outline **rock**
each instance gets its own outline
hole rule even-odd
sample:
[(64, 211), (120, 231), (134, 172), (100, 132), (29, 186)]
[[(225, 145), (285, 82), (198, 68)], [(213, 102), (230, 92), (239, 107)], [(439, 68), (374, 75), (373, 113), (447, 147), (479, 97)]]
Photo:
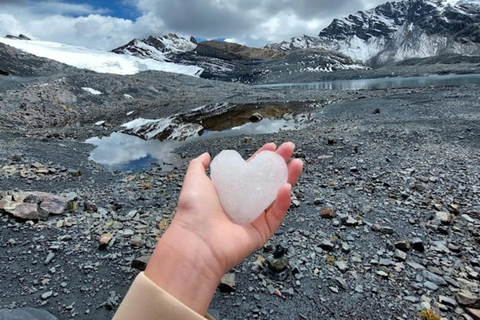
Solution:
[(329, 208), (325, 208), (320, 211), (320, 216), (325, 219), (333, 219), (335, 217), (335, 213), (334, 213), (333, 209)]
[(136, 233), (131, 229), (126, 229), (122, 231), (123, 236), (128, 236), (126, 237), (132, 236)]
[(465, 290), (460, 291), (456, 293), (456, 298), (459, 304), (463, 306), (474, 308), (480, 308), (480, 297), (475, 295), (469, 291)]
[(84, 204), (84, 211), (89, 212), (98, 212), (98, 208), (96, 204), (92, 202), (88, 201), (85, 201)]
[(418, 302), (418, 298), (417, 298), (413, 296), (404, 296), (403, 299), (412, 303), (416, 303)]
[(135, 248), (140, 248), (144, 246), (145, 245), (145, 241), (139, 236), (134, 236), (130, 241), (130, 245)]
[(45, 300), (49, 298), (53, 295), (53, 291), (48, 291), (44, 293), (41, 296), (42, 299)]
[(432, 291), (434, 291), (438, 290), (439, 287), (434, 283), (429, 281), (426, 281), (423, 285), (428, 289)]
[(422, 239), (418, 238), (416, 238), (411, 241), (411, 245), (413, 249), (419, 252), (424, 252), (425, 250), (425, 248)]
[(66, 197), (55, 195), (49, 193), (41, 192), (33, 192), (32, 194), (36, 195), (36, 196), (41, 199), (40, 209), (49, 214), (58, 215), (62, 214), (71, 207), (71, 201)]
[(371, 228), (372, 228), (372, 231), (376, 231), (385, 234), (390, 234), (390, 235), (394, 233), (394, 232), (393, 228), (385, 226), (382, 226), (378, 224), (373, 224)]
[(346, 280), (341, 277), (336, 277), (335, 279), (338, 284), (343, 290), (347, 290), (348, 289), (348, 285), (346, 281)]
[(106, 248), (111, 240), (112, 240), (113, 236), (112, 234), (108, 233), (101, 235), (99, 239), (99, 248), (102, 249)]
[(235, 284), (236, 286), (235, 279), (235, 274), (233, 273), (227, 273), (229, 274), (225, 274), (221, 279), (219, 286), (220, 291), (223, 292), (227, 293), (235, 291)]
[(363, 286), (359, 285), (358, 285), (355, 287), (355, 291), (358, 293), (363, 293), (364, 291), (364, 290)]
[(394, 254), (394, 258), (397, 260), (401, 261), (405, 261), (407, 257), (407, 254), (405, 252), (398, 249), (396, 249)]
[(68, 174), (74, 177), (79, 177), (81, 176), (81, 172), (79, 170), (75, 169), (69, 168), (67, 171)]
[(399, 241), (394, 244), (395, 248), (404, 252), (406, 252), (410, 250), (411, 248), (411, 243), (408, 241)]
[(0, 319), (11, 320), (58, 320), (57, 318), (45, 310), (29, 308), (24, 308), (20, 309), (0, 309)]
[(393, 262), (389, 259), (380, 259), (378, 264), (381, 266), (389, 266), (393, 265)]
[(335, 264), (338, 269), (342, 272), (345, 272), (348, 268), (347, 263), (344, 261), (335, 261)]
[(480, 320), (480, 309), (466, 308), (467, 313), (475, 320)]
[(455, 299), (440, 295), (439, 298), (439, 302), (442, 304), (447, 305), (452, 307), (456, 307), (457, 305), (457, 303)]
[(384, 278), (388, 278), (389, 276), (389, 274), (384, 271), (380, 270), (375, 272), (377, 273), (376, 274)]
[(335, 247), (335, 246), (331, 241), (327, 240), (323, 240), (319, 245), (323, 250), (329, 251), (333, 251)]
[(249, 121), (253, 123), (255, 123), (260, 122), (263, 118), (263, 116), (259, 113), (255, 113), (253, 114), (249, 117)]
[(55, 253), (54, 253), (50, 251), (47, 256), (44, 263), (46, 265), (50, 263), (54, 258), (55, 257)]
[(358, 221), (351, 216), (350, 215), (346, 218), (348, 219), (344, 222), (345, 225), (350, 226), (354, 226), (358, 224)]
[(445, 286), (447, 285), (446, 281), (441, 277), (427, 270), (423, 270), (422, 275), (424, 278), (425, 279), (436, 284), (436, 285)]
[(438, 211), (440, 212), (436, 212), (435, 217), (438, 220), (443, 224), (446, 225), (450, 225), (453, 223), (454, 219), (454, 215), (448, 212)]
[(15, 217), (27, 220), (39, 220), (42, 216), (38, 211), (38, 207), (36, 203), (21, 203), (16, 206), (14, 210), (10, 212)]
[(131, 265), (131, 267), (137, 269), (141, 271), (144, 271), (151, 257), (150, 255), (146, 256), (141, 256), (132, 260)]

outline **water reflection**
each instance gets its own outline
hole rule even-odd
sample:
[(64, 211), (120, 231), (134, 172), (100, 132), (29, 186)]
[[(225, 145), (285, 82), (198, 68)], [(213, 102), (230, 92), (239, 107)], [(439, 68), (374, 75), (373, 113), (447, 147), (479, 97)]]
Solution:
[(291, 83), (281, 84), (257, 85), (257, 87), (280, 87), (297, 88), (321, 90), (371, 90), (393, 88), (409, 88), (435, 86), (452, 86), (469, 85), (473, 84), (480, 85), (480, 74), (469, 74), (467, 75), (436, 75), (425, 77), (399, 77), (387, 78), (367, 79), (345, 80), (328, 81), (312, 83)]
[(163, 170), (169, 170), (173, 169), (174, 164), (179, 162), (179, 155), (173, 151), (184, 143), (193, 143), (201, 139), (208, 139), (235, 136), (241, 136), (268, 133), (275, 133), (284, 130), (297, 130), (303, 128), (310, 120), (310, 115), (304, 114), (295, 115), (290, 113), (285, 115), (281, 118), (276, 119), (266, 118), (257, 123), (249, 123), (219, 131), (213, 131), (205, 130), (201, 136), (196, 135), (188, 138), (184, 141), (180, 142), (174, 141), (144, 140), (135, 136), (119, 133), (113, 133), (108, 137), (100, 138), (96, 137), (88, 139), (84, 142), (97, 146), (91, 153), (89, 159), (104, 165), (108, 170), (141, 171), (148, 170), (152, 163), (159, 163)]
[(113, 133), (108, 137), (100, 138), (96, 137), (88, 139), (84, 142), (97, 146), (91, 153), (89, 159), (101, 164), (110, 170), (123, 170), (138, 171), (147, 170), (152, 162), (158, 162), (162, 169), (168, 170), (172, 168), (174, 163), (178, 162), (179, 156), (172, 151), (180, 144), (172, 141), (165, 142), (161, 142), (157, 140), (152, 140), (146, 141), (137, 137), (120, 133)]

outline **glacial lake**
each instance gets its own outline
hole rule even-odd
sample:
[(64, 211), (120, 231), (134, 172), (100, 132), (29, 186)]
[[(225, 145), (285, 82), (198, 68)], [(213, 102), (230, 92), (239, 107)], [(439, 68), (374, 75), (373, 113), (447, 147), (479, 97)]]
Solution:
[(435, 86), (449, 86), (472, 85), (470, 84), (480, 85), (480, 74), (466, 74), (462, 75), (434, 75), (423, 77), (394, 77), (370, 79), (341, 80), (317, 82), (313, 83), (290, 83), (276, 84), (256, 85), (256, 87), (265, 88), (297, 88), (323, 90), (370, 90), (394, 88), (411, 88)]

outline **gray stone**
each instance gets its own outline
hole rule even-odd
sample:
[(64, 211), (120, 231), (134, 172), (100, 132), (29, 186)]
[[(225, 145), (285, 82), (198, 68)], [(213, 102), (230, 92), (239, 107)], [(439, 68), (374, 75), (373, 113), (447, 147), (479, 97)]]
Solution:
[(441, 277), (427, 270), (423, 270), (422, 274), (424, 278), (425, 279), (436, 284), (436, 285), (445, 286), (447, 285), (446, 281)]
[(345, 272), (348, 268), (347, 263), (343, 261), (336, 261), (335, 264), (337, 267), (341, 272)]
[(327, 251), (332, 251), (335, 247), (335, 246), (331, 241), (327, 240), (323, 240), (319, 245), (321, 248)]
[(235, 279), (235, 274), (233, 273), (228, 273), (223, 276), (220, 282), (219, 287), (220, 291), (225, 292), (231, 292), (235, 291), (235, 284), (236, 286)]
[(445, 225), (449, 225), (453, 223), (454, 217), (454, 215), (448, 212), (444, 212), (440, 211), (441, 212), (436, 212), (435, 217), (438, 220), (443, 224)]
[(363, 293), (364, 291), (364, 290), (363, 286), (359, 285), (358, 285), (355, 287), (355, 291), (358, 293)]
[(441, 295), (439, 297), (439, 302), (442, 304), (447, 305), (452, 307), (456, 307), (457, 305), (456, 299), (448, 297)]
[(29, 308), (24, 308), (20, 309), (0, 309), (0, 319), (5, 320), (58, 320), (57, 318), (45, 310)]
[(55, 253), (54, 253), (50, 251), (47, 256), (44, 263), (46, 265), (50, 263), (54, 258), (55, 257)]
[(335, 264), (340, 271), (343, 272), (347, 271), (348, 267), (346, 262), (344, 261), (335, 261)]
[(150, 255), (146, 256), (141, 256), (137, 258), (133, 259), (131, 264), (132, 268), (139, 269), (137, 270), (143, 271), (145, 270), (148, 263), (151, 257)]
[(393, 265), (393, 262), (389, 259), (380, 259), (379, 261), (379, 265), (382, 266), (389, 266)]
[(412, 303), (414, 303), (418, 302), (418, 298), (417, 298), (413, 296), (406, 296), (404, 297), (403, 298), (403, 299)]
[(49, 298), (53, 295), (53, 291), (48, 291), (44, 293), (41, 296), (42, 299), (45, 300)]
[(407, 257), (407, 254), (405, 252), (398, 249), (395, 250), (394, 258), (400, 261), (405, 261)]
[(434, 283), (430, 281), (426, 281), (423, 285), (428, 289), (432, 291), (434, 291), (438, 290), (439, 287)]

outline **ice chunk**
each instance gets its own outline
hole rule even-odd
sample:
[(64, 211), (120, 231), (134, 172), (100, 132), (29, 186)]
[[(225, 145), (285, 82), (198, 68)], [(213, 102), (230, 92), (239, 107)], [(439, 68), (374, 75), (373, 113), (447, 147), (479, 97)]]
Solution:
[(288, 171), (287, 166), (283, 158), (274, 152), (270, 151), (263, 151), (256, 155), (251, 161), (247, 162), (243, 159), (239, 153), (233, 150), (224, 150), (215, 157), (211, 164), (211, 178), (216, 190), (223, 208), (234, 222), (240, 224), (248, 224), (255, 220), (275, 199), (278, 191), (281, 186), (287, 182), (288, 176)]

